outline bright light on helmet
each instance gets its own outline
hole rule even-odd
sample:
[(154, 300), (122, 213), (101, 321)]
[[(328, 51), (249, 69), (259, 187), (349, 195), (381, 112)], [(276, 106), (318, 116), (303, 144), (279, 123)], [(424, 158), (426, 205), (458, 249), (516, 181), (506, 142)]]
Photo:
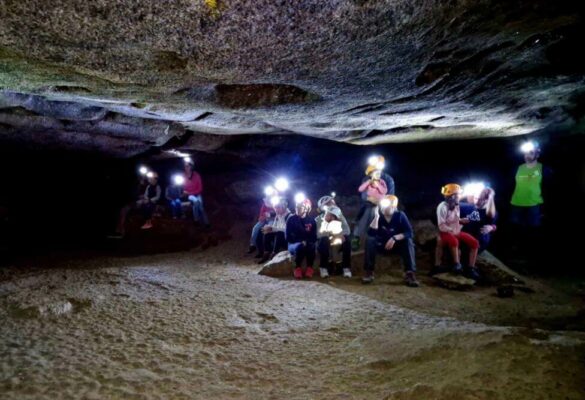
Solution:
[(147, 175), (148, 171), (148, 168), (145, 166), (140, 166), (139, 171), (141, 175)]
[(390, 206), (391, 204), (391, 203), (390, 199), (385, 199), (387, 198), (380, 200), (380, 204), (381, 208), (386, 208)]
[(336, 196), (336, 192), (331, 192), (331, 197), (335, 198)]
[(273, 196), (270, 198), (270, 202), (272, 205), (274, 207), (279, 204), (281, 200), (279, 196)]
[(282, 192), (286, 191), (289, 187), (289, 183), (287, 179), (281, 177), (276, 180), (275, 185), (276, 189), (280, 192)]
[(180, 186), (184, 184), (185, 180), (184, 176), (180, 174), (177, 174), (173, 176), (173, 181), (175, 185)]
[(296, 203), (298, 204), (304, 202), (306, 198), (305, 194), (303, 193), (297, 193), (294, 198)]
[(383, 170), (385, 167), (385, 162), (383, 161), (377, 161), (375, 165), (376, 169), (379, 170)]
[(470, 183), (464, 186), (463, 192), (463, 196), (472, 196), (476, 198), (479, 197), (480, 193), (484, 190), (486, 186), (483, 182), (473, 182), (475, 183)]
[(264, 194), (269, 197), (275, 194), (276, 191), (275, 190), (272, 186), (267, 186), (264, 191)]
[(521, 149), (522, 152), (526, 153), (534, 151), (536, 148), (535, 142), (529, 141), (522, 144)]
[(184, 156), (183, 159), (184, 162), (188, 164), (193, 164), (193, 159), (189, 156)]
[(148, 171), (146, 174), (147, 179), (148, 178), (152, 178), (154, 177), (154, 173), (152, 171)]
[(368, 157), (368, 164), (372, 166), (376, 166), (378, 162), (379, 157), (375, 155)]

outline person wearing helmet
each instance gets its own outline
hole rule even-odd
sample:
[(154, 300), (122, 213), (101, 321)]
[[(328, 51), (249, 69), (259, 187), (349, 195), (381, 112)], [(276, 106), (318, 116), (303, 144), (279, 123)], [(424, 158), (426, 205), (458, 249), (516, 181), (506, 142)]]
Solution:
[(183, 193), (188, 199), (192, 206), (193, 219), (195, 223), (202, 222), (206, 228), (210, 226), (208, 218), (204, 208), (203, 200), (202, 196), (203, 188), (202, 180), (200, 174), (194, 170), (194, 163), (190, 158), (184, 159), (184, 182)]
[[(437, 206), (437, 216), (440, 239), (440, 246), (446, 245), (450, 250), (454, 264), (451, 270), (456, 273), (464, 273), (463, 268), (460, 262), (459, 251), (459, 245), (462, 241), (469, 249), (469, 257), (466, 271), (471, 278), (476, 280), (480, 277), (475, 266), (479, 245), (479, 241), (468, 233), (462, 231), (462, 225), (470, 222), (466, 219), (460, 218), (460, 200), (462, 193), (462, 189), (460, 185), (452, 183), (443, 186), (441, 192), (446, 199)], [(440, 263), (440, 259), (435, 262)]]
[(150, 229), (153, 227), (152, 222), (152, 216), (155, 208), (159, 201), (161, 197), (161, 188), (158, 182), (158, 174), (155, 172), (149, 172), (147, 176), (148, 184), (145, 190), (144, 194), (142, 198), (138, 200), (137, 205), (142, 212), (145, 221), (141, 229)]
[(278, 252), (286, 249), (287, 245), (285, 235), (287, 222), (291, 215), (286, 199), (280, 197), (279, 201), (274, 205), (275, 217), (260, 229), (256, 242), (256, 246), (258, 251), (256, 258), (259, 258), (258, 264), (262, 264), (273, 258)]
[(333, 245), (340, 245), (335, 251), (342, 251), (342, 260), (343, 276), (347, 278), (351, 278), (351, 244), (349, 239), (350, 229), (348, 224), (340, 209), (335, 203), (333, 197), (329, 196), (324, 196), (318, 202), (318, 207), (321, 214), (315, 219), (316, 223), (318, 243), (318, 250), (320, 257), (320, 275), (323, 279), (329, 276), (330, 258), (331, 252)]
[(393, 178), (383, 172), (385, 165), (384, 157), (380, 156), (374, 156), (369, 159), (369, 164), (365, 171), (365, 177), (358, 189), (361, 194), (362, 205), (356, 217), (352, 243), (353, 250), (359, 250), (360, 240), (362, 235), (366, 230), (367, 221), (371, 218), (373, 209), (386, 194), (394, 194), (394, 182)]
[(296, 213), (289, 218), (286, 225), (286, 239), (288, 243), (288, 249), (295, 260), (294, 278), (299, 279), (303, 278), (302, 262), (306, 259), (306, 268), (303, 275), (307, 278), (312, 278), (314, 272), (313, 267), (315, 256), (315, 244), (317, 240), (317, 232), (315, 219), (309, 216), (312, 205), (310, 199), (304, 199), (296, 203)]
[(393, 195), (387, 195), (381, 200), (379, 205), (375, 207), (373, 215), (369, 222), (365, 250), (364, 275), (361, 281), (366, 284), (373, 282), (376, 257), (377, 253), (388, 254), (394, 252), (399, 253), (401, 256), (405, 273), (405, 285), (412, 287), (417, 287), (420, 285), (415, 276), (416, 267), (415, 258), (415, 250), (413, 238), (414, 235), (413, 230), (408, 218), (405, 213), (397, 209), (398, 203), (398, 198)]

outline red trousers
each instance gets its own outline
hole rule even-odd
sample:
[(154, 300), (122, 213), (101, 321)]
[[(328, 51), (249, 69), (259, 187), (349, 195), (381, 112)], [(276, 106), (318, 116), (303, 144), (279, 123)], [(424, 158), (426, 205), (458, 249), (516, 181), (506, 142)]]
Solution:
[(471, 249), (479, 249), (479, 241), (469, 234), (465, 232), (461, 232), (457, 235), (445, 232), (440, 232), (440, 237), (443, 244), (451, 248), (459, 246), (459, 241), (461, 241), (467, 246)]

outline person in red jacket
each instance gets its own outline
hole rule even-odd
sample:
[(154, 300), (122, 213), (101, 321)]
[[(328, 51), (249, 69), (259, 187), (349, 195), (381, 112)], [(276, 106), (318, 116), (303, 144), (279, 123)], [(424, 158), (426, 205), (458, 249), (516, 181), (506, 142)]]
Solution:
[(263, 198), (263, 202), (260, 210), (257, 222), (253, 227), (251, 236), (249, 249), (247, 254), (251, 254), (255, 252), (257, 247), (256, 246), (258, 236), (261, 230), (274, 216), (275, 212), (273, 207), (268, 196)]
[(193, 170), (194, 162), (189, 158), (185, 159), (184, 168), (184, 174), (185, 182), (183, 188), (183, 192), (184, 194), (192, 204), (193, 216), (193, 220), (196, 222), (201, 222), (207, 227), (209, 227), (209, 221), (204, 208), (202, 194), (203, 190), (203, 186), (200, 174)]

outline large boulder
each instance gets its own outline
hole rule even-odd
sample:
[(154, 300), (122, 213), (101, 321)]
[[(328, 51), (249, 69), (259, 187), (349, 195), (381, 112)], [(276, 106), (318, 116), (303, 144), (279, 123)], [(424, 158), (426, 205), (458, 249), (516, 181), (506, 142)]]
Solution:
[(494, 285), (524, 285), (524, 279), (518, 274), (512, 270), (492, 254), (485, 250), (478, 258), (476, 266), (477, 265), (483, 280), (485, 284)]
[(288, 251), (282, 251), (274, 256), (271, 260), (267, 262), (259, 272), (259, 274), (271, 277), (288, 277), (293, 275), (293, 270), (294, 266), (292, 256)]
[(477, 283), (473, 280), (460, 275), (458, 275), (448, 272), (437, 274), (432, 277), (438, 282), (436, 283), (448, 289), (455, 290), (466, 290), (471, 288)]
[(437, 225), (433, 224), (431, 220), (426, 219), (424, 220), (415, 220), (411, 221), (415, 236), (415, 242), (420, 246), (424, 246), (435, 240), (438, 234), (438, 230)]

